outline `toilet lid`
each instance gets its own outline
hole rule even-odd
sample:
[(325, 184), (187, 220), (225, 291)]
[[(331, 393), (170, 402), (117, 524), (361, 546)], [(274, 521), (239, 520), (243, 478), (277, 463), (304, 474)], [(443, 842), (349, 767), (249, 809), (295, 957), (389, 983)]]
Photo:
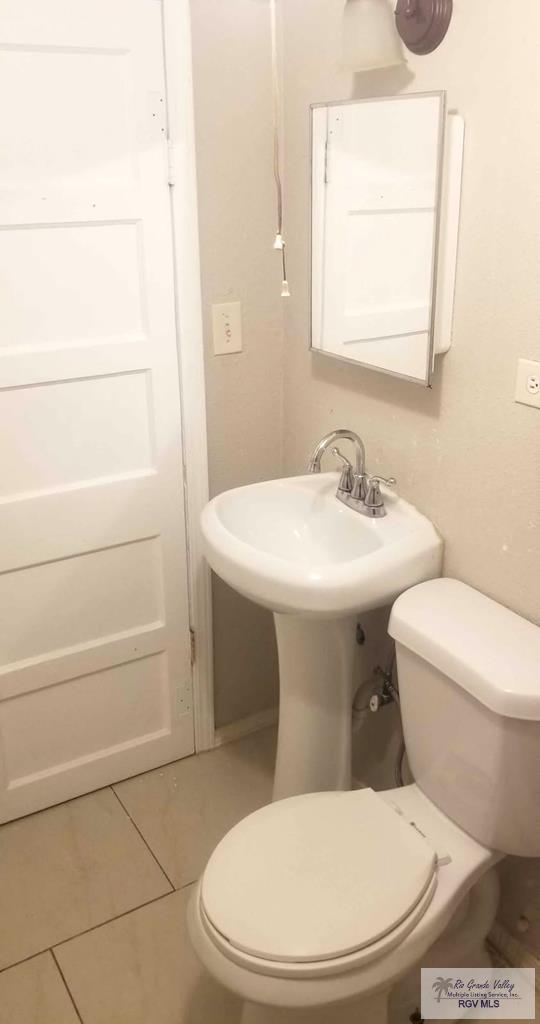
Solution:
[(203, 876), (201, 888), (202, 909), (213, 926), (234, 948), (264, 959), (285, 962), (306, 962), (331, 959), (352, 953), (381, 940), (413, 913), (436, 874), (436, 852), (423, 835), (409, 822), (370, 789), (357, 791), (309, 794), (276, 802), (248, 816), (229, 832), (214, 851)]

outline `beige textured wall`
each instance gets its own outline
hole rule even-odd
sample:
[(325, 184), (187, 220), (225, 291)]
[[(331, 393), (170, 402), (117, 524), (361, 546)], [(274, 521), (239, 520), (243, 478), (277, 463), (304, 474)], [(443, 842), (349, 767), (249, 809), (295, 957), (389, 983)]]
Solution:
[[(446, 540), (446, 572), (469, 582), (533, 620), (540, 621), (540, 412), (512, 403), (517, 356), (540, 358), (540, 145), (536, 104), (540, 83), (537, 41), (540, 36), (540, 9), (535, 0), (520, 0), (520, 19), (511, 16), (504, 0), (456, 0), (453, 24), (443, 47), (432, 56), (409, 60), (408, 69), (353, 77), (338, 69), (340, 6), (338, 0), (284, 0), (286, 151), (286, 229), (292, 297), (286, 305), (286, 343), (283, 349), (279, 271), (270, 246), (274, 230), (267, 1), (261, 0), (192, 0), (194, 67), (211, 483), (213, 493), (241, 483), (280, 475), (284, 440), (287, 473), (302, 469), (313, 442), (329, 428), (348, 424), (365, 436), (371, 469), (396, 474), (401, 492), (435, 520)], [(465, 115), (467, 136), (453, 351), (442, 360), (432, 392), (307, 353), (309, 256), (308, 247), (309, 191), (308, 107), (312, 101), (437, 88), (447, 89), (449, 104)], [(275, 703), (277, 671), (270, 617), (215, 581), (216, 721), (221, 725)], [(504, 867), (503, 922), (532, 950), (540, 953), (540, 868), (537, 862), (510, 862)], [(211, 352), (210, 303), (231, 297), (243, 300), (245, 352), (238, 356), (215, 358)], [(362, 746), (372, 751), (369, 768), (382, 786), (393, 758), (396, 738), (374, 719)], [(533, 926), (525, 936), (514, 928), (521, 913), (529, 915)], [(367, 766), (358, 749), (359, 771)]]
[[(540, 412), (512, 402), (517, 356), (540, 359), (540, 137), (538, 130), (540, 7), (536, 0), (520, 0), (518, 18), (504, 0), (455, 0), (453, 21), (447, 40), (433, 56), (410, 58), (408, 68), (353, 77), (338, 68), (341, 4), (333, 0), (284, 0), (286, 144), (286, 229), (292, 297), (287, 304), (284, 360), (286, 472), (300, 471), (314, 441), (330, 428), (344, 425), (357, 430), (366, 440), (369, 469), (397, 476), (400, 492), (434, 520), (446, 541), (445, 572), (464, 580), (536, 622), (540, 620)], [(433, 391), (308, 353), (309, 104), (314, 101), (446, 88), (450, 108), (457, 108), (466, 119), (466, 147), (453, 350), (440, 362)], [(533, 922), (530, 932), (519, 937), (540, 954), (540, 865), (528, 863), (526, 875), (522, 864), (506, 867), (503, 919), (512, 930), (520, 913), (527, 913)]]
[[(537, 43), (540, 33), (540, 7), (535, 0), (521, 0), (519, 19), (509, 20), (506, 0), (456, 0), (454, 18), (446, 43), (433, 56), (411, 59), (408, 83), (400, 71), (352, 77), (336, 68), (341, 4), (333, 0), (286, 0), (285, 10), (286, 182), (286, 229), (292, 297), (287, 306), (284, 385), (287, 471), (301, 468), (314, 441), (332, 426), (349, 426), (359, 431), (366, 441), (370, 469), (397, 476), (400, 493), (432, 518), (445, 538), (447, 571), (540, 623), (540, 412), (512, 402), (518, 356), (540, 359), (540, 141), (537, 118), (540, 72)], [(457, 108), (466, 119), (466, 145), (453, 350), (440, 361), (433, 391), (308, 353), (308, 271), (309, 162), (308, 105), (313, 101), (399, 91), (405, 85), (408, 90), (447, 89), (449, 108)]]
[[(271, 104), (268, 6), (260, 0), (191, 0), (198, 181), (211, 493), (280, 474), (282, 430), (282, 320), (279, 264), (271, 248), (275, 230), (275, 207), (272, 171)], [(219, 580), (214, 579), (215, 715), (219, 726), (275, 704), (277, 675), (275, 645), (271, 616), (234, 593)], [(223, 300), (242, 300), (244, 352), (215, 358), (212, 351), (211, 304)]]

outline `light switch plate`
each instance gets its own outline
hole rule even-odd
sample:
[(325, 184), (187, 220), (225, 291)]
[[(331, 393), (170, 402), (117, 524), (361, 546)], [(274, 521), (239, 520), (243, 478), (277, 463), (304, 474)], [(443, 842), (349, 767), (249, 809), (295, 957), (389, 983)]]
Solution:
[(242, 351), (242, 338), (241, 305), (239, 301), (216, 304), (212, 306), (213, 326), (213, 334), (214, 354), (219, 355), (233, 353)]
[(523, 359), (519, 359), (516, 382), (515, 401), (524, 404), (540, 408), (540, 361), (535, 361)]

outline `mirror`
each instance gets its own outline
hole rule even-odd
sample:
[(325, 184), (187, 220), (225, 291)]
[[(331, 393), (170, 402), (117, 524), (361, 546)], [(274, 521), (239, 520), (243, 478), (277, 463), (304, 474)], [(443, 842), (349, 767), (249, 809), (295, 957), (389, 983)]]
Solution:
[[(439, 91), (312, 106), (312, 233), (311, 346), (314, 350), (427, 385), (431, 382), (435, 352), (448, 350), (450, 344), (456, 257), (464, 123), (454, 115), (452, 129), (446, 132), (445, 94)], [(443, 158), (445, 133), (448, 144)]]

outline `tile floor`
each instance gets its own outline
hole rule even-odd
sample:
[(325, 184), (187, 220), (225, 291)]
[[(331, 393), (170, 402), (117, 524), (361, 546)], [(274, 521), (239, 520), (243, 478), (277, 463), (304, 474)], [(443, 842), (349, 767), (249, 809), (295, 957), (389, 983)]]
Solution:
[(185, 926), (185, 911), (191, 888), (220, 837), (242, 817), (270, 800), (275, 750), (275, 731), (267, 730), (199, 756), (188, 758), (0, 827), (0, 1024), (239, 1024), (240, 1003), (205, 974), (192, 952)]
[(273, 729), (175, 763), (0, 827), (0, 1024), (148, 1024), (238, 1024), (239, 1002), (204, 975), (192, 952), (185, 928), (185, 910), (190, 890), (218, 839), (239, 819), (270, 800), (275, 742)]

